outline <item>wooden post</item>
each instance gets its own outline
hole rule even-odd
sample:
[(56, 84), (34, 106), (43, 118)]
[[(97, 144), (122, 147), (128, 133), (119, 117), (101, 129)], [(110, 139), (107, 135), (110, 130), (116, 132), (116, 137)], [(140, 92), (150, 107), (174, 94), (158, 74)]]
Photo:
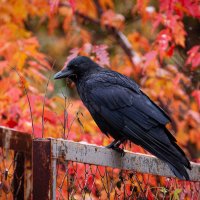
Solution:
[(33, 141), (33, 154), (32, 152), (33, 162), (33, 200), (50, 200), (55, 199), (55, 187), (53, 183), (55, 183), (56, 179), (55, 168), (51, 167), (56, 165), (54, 161), (53, 163), (52, 156), (51, 139), (36, 139), (34, 140)]

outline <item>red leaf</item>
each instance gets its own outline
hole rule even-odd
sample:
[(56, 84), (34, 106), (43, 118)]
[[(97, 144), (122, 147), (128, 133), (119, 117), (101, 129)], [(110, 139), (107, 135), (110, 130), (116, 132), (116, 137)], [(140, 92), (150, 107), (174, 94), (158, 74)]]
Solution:
[(148, 52), (147, 54), (145, 54), (144, 58), (145, 56), (145, 62), (144, 67), (148, 66), (150, 62), (154, 60), (155, 59), (157, 55), (157, 51), (152, 51)]
[(18, 122), (12, 118), (8, 120), (6, 124), (7, 124), (8, 127), (13, 128), (16, 126), (17, 126)]
[(42, 138), (42, 129), (41, 125), (35, 124), (34, 125), (34, 134), (35, 138)]
[(167, 55), (171, 57), (173, 55), (174, 51), (175, 45), (173, 45), (168, 49), (167, 54)]
[(76, 5), (76, 4), (75, 0), (69, 0), (69, 3), (73, 11), (73, 13), (74, 13)]
[(3, 75), (4, 69), (5, 71), (8, 66), (8, 61), (0, 61), (0, 76), (2, 73)]
[(7, 95), (11, 97), (13, 102), (17, 102), (21, 96), (22, 95), (22, 91), (19, 89), (15, 87), (12, 87), (7, 93)]
[(125, 20), (123, 15), (115, 13), (113, 10), (108, 10), (104, 12), (103, 13), (101, 17), (101, 24), (105, 26), (109, 25), (110, 26), (114, 27), (118, 29), (122, 29), (124, 24), (124, 20)]
[(153, 25), (152, 23), (153, 27), (152, 32), (156, 31), (155, 30), (159, 25), (162, 21), (163, 20), (163, 16), (161, 14), (157, 14), (157, 15), (154, 21), (153, 20)]
[(56, 117), (55, 113), (51, 112), (52, 111), (45, 110), (44, 115), (44, 121), (48, 121), (49, 122), (52, 124), (56, 125), (57, 124), (56, 121), (57, 117), (56, 119), (57, 115)]
[(160, 11), (163, 11), (168, 13), (166, 14), (171, 14), (173, 10), (173, 5), (174, 1), (172, 0), (161, 0), (163, 1), (160, 0)]
[(187, 53), (189, 56), (186, 62), (186, 65), (191, 65), (193, 70), (200, 66), (200, 45), (195, 45), (197, 46), (192, 47)]
[(180, 73), (177, 73), (177, 74), (174, 80), (173, 81), (174, 86), (177, 87), (178, 83), (179, 84), (181, 77)]
[(188, 55), (193, 56), (199, 51), (200, 47), (200, 45), (195, 45), (197, 46), (193, 46), (187, 53)]
[(58, 7), (59, 3), (60, 0), (51, 0), (50, 3), (50, 13), (53, 14), (56, 12), (57, 12)]
[(199, 8), (200, 9), (199, 5), (199, 1), (197, 0), (196, 1), (194, 0), (195, 1), (189, 0), (182, 0), (182, 2), (185, 8), (187, 8), (187, 9), (191, 16), (192, 15), (194, 17), (198, 17), (198, 18), (200, 17), (200, 13), (199, 10), (200, 12)]
[(110, 65), (109, 60), (109, 58), (107, 50), (108, 46), (106, 45), (95, 45), (97, 46), (93, 46), (93, 48), (92, 52), (96, 54), (96, 58), (97, 58), (96, 62), (97, 62), (101, 65), (105, 65), (109, 66)]
[(92, 187), (94, 183), (94, 177), (91, 173), (88, 177), (87, 181), (87, 185), (89, 190), (92, 190)]
[(75, 48), (71, 50), (70, 49), (70, 54), (67, 58), (66, 62), (64, 64), (63, 70), (67, 65), (73, 58), (77, 57), (80, 51), (80, 49), (79, 48)]
[(157, 41), (159, 46), (159, 50), (164, 51), (168, 48), (169, 43), (172, 39), (169, 29), (165, 29), (161, 31), (158, 35), (156, 41)]

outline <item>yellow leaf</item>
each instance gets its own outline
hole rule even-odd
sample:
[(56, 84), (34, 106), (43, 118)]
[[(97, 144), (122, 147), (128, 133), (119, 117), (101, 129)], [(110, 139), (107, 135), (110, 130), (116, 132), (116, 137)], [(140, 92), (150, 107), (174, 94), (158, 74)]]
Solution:
[(21, 52), (16, 52), (13, 58), (14, 64), (15, 65), (17, 69), (21, 71), (24, 66), (25, 62), (27, 58), (27, 55), (25, 53)]

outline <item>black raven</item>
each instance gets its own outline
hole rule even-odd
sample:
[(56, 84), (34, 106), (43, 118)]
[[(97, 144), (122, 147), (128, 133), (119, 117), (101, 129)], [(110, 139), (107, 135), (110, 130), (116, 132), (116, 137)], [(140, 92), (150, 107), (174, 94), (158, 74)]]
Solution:
[(189, 176), (185, 168), (191, 169), (190, 163), (186, 157), (182, 149), (177, 145), (176, 140), (165, 126), (170, 120), (169, 116), (146, 95), (142, 92), (136, 82), (121, 74), (111, 70), (103, 68), (89, 58), (84, 56), (78, 56), (69, 62), (69, 64), (61, 71), (55, 74), (54, 79), (69, 78), (76, 84), (77, 90), (83, 103), (88, 109), (96, 123), (103, 133), (114, 138), (114, 141), (107, 147), (119, 150), (119, 145), (125, 141), (129, 140), (134, 143), (141, 146), (148, 151), (167, 163), (175, 175), (179, 178), (189, 180)]

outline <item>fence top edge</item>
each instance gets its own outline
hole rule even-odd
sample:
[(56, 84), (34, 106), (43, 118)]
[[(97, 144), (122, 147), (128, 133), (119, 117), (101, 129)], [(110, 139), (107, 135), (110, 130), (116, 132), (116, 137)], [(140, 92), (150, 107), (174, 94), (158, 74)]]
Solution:
[(31, 153), (32, 147), (32, 135), (28, 133), (18, 131), (18, 130), (7, 128), (9, 127), (0, 126), (0, 147), (1, 147), (12, 150), (17, 151), (28, 153)]
[[(52, 148), (52, 158), (58, 159), (61, 158), (65, 160), (66, 162), (70, 160), (76, 162), (91, 164), (110, 167), (114, 168), (118, 168), (126, 170), (130, 170), (137, 171), (141, 173), (148, 173), (156, 175), (164, 176), (169, 177), (174, 177), (174, 175), (171, 171), (166, 163), (155, 157), (156, 156), (126, 151), (125, 152), (125, 156), (121, 157), (116, 151), (109, 149), (102, 146), (98, 146), (94, 144), (90, 144), (85, 142), (76, 142), (59, 138), (60, 139), (48, 138), (51, 140)], [(189, 162), (191, 163), (192, 170), (187, 170), (189, 174), (191, 181), (200, 181), (200, 163)]]
[[(61, 138), (57, 138), (47, 137), (49, 138), (45, 138), (35, 139), (38, 140), (42, 140), (40, 141), (47, 140), (51, 140), (53, 142), (68, 143), (78, 145), (88, 146), (93, 147), (107, 151), (113, 151), (113, 150), (106, 148), (104, 147), (106, 146), (101, 146), (94, 144), (88, 143), (84, 141), (76, 142), (72, 140), (68, 140)], [(126, 150), (124, 150), (126, 154), (133, 155), (143, 156), (146, 157), (158, 160), (161, 160), (159, 159), (153, 155), (140, 153), (138, 152), (134, 152)], [(196, 165), (200, 167), (200, 163), (196, 163), (196, 162), (191, 161), (190, 162), (192, 165)]]
[(20, 134), (25, 135), (29, 138), (32, 139), (32, 135), (30, 133), (24, 132), (11, 128), (3, 126), (0, 126), (0, 132), (10, 132), (14, 134)]

